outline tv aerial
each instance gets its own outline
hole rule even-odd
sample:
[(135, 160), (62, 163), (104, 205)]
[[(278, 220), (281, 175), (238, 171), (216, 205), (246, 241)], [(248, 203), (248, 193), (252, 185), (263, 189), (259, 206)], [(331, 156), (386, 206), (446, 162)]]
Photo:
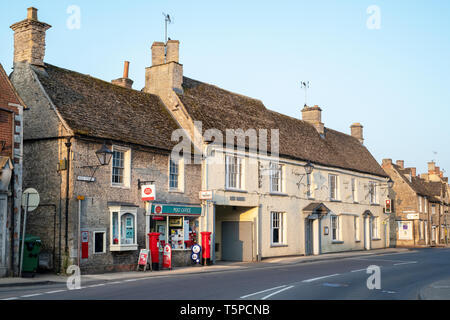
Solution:
[(174, 18), (172, 17), (170, 17), (170, 15), (163, 12), (164, 13), (162, 13), (165, 19), (165, 43), (167, 43), (168, 39), (168, 24), (170, 24), (174, 23)]
[(307, 105), (307, 91), (310, 87), (310, 81), (301, 81), (301, 87), (305, 92), (305, 108)]

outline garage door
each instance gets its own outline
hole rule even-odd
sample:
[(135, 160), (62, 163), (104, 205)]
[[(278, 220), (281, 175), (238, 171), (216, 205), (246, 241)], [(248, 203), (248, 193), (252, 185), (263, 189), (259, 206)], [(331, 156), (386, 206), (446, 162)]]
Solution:
[(222, 260), (229, 261), (241, 261), (248, 262), (252, 261), (253, 255), (252, 249), (253, 247), (252, 238), (252, 234), (253, 226), (252, 222), (224, 221), (222, 224)]

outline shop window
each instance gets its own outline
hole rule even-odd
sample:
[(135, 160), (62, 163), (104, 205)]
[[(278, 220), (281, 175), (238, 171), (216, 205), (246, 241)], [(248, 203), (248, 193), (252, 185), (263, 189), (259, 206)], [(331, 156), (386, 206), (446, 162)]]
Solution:
[(94, 232), (94, 243), (93, 245), (94, 249), (94, 253), (105, 253), (106, 251), (106, 233), (104, 232), (96, 232), (98, 231)]
[(173, 250), (186, 250), (191, 249), (191, 247), (199, 241), (198, 234), (199, 223), (197, 217), (177, 216), (165, 216), (158, 220), (152, 220), (151, 225), (151, 232), (156, 232), (160, 233), (160, 247), (163, 248), (167, 244), (169, 244)]
[(136, 221), (137, 213), (137, 208), (133, 207), (132, 208), (126, 207), (114, 207), (110, 208), (111, 212), (111, 228), (110, 251), (118, 251), (137, 250), (137, 242), (136, 231), (137, 225)]

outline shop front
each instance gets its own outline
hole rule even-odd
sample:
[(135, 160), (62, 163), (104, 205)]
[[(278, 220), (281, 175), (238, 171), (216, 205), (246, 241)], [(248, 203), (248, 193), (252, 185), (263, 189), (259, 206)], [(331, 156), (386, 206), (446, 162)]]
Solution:
[(187, 266), (192, 264), (191, 257), (191, 249), (193, 245), (200, 242), (199, 233), (199, 219), (202, 210), (200, 205), (161, 204), (153, 203), (148, 213), (149, 232), (156, 232), (160, 234), (159, 239), (159, 247), (161, 252), (166, 244), (170, 245), (172, 249), (172, 263), (174, 267), (181, 266)]

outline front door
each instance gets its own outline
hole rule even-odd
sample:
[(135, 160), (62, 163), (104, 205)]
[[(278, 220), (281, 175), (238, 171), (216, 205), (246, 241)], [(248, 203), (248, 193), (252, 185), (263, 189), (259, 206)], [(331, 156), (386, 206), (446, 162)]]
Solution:
[(313, 249), (313, 245), (314, 239), (313, 234), (314, 236), (313, 229), (313, 221), (315, 220), (310, 219), (306, 218), (308, 219), (305, 219), (305, 255), (312, 255), (314, 254)]
[(0, 267), (6, 265), (6, 235), (7, 231), (6, 227), (7, 211), (7, 196), (4, 194), (0, 194)]

